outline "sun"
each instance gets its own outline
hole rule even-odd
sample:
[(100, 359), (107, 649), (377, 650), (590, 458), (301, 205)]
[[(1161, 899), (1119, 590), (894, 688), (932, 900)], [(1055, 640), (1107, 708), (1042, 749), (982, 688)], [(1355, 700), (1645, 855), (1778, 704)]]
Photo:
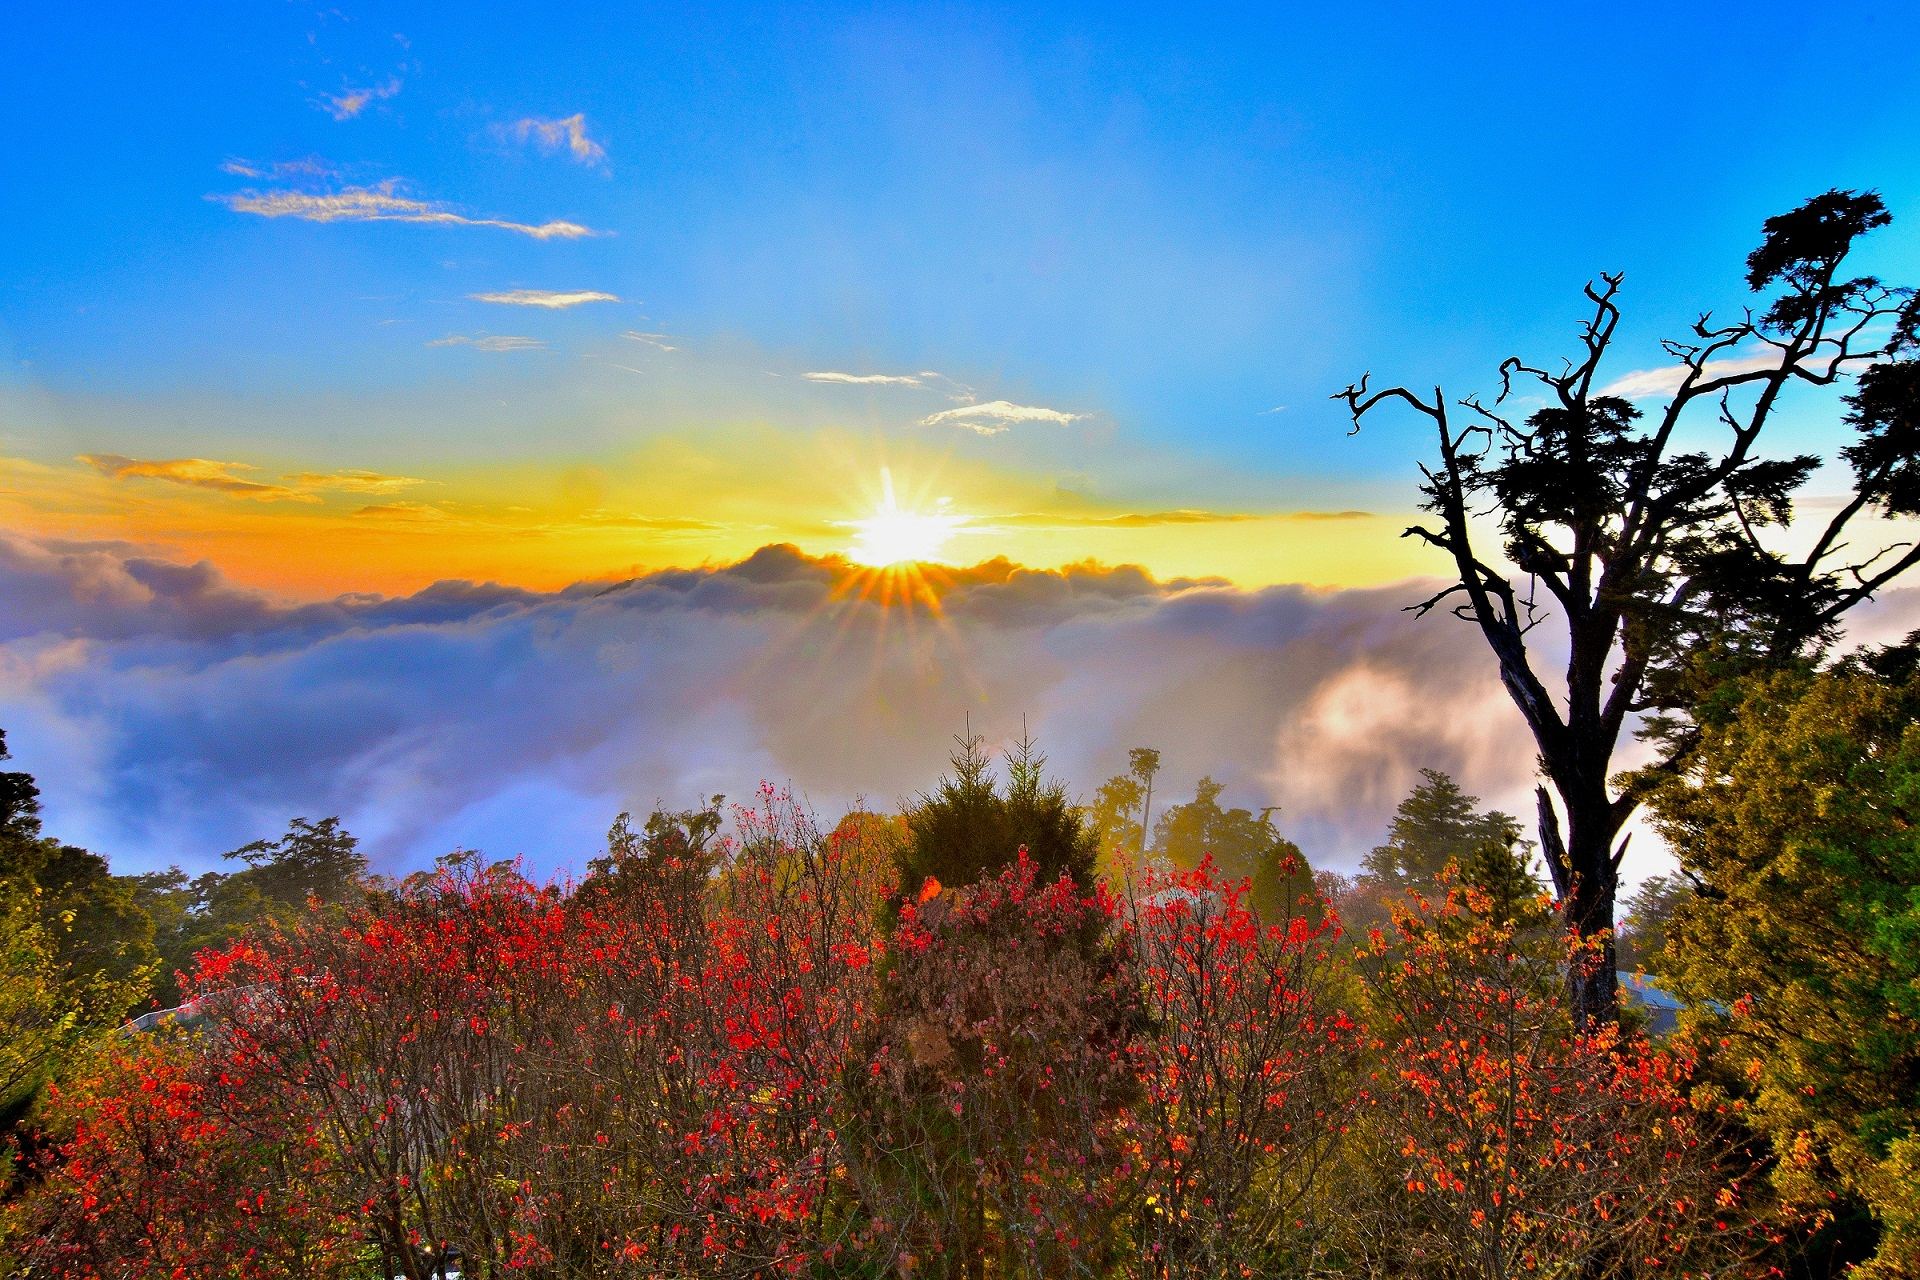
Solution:
[(939, 562), (943, 545), (967, 523), (968, 518), (945, 510), (948, 499), (940, 499), (939, 509), (932, 513), (904, 511), (897, 506), (890, 470), (882, 469), (884, 496), (881, 506), (871, 517), (846, 523), (855, 530), (854, 544), (847, 554), (854, 562), (873, 568), (884, 568), (910, 563)]

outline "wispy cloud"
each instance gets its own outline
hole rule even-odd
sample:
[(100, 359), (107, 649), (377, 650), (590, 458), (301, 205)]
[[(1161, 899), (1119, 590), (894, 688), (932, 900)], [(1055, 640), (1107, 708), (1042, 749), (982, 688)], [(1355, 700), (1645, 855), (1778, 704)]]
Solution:
[(556, 291), (525, 289), (469, 294), (470, 299), (496, 304), (535, 307), (556, 310), (562, 310), (592, 302), (620, 302), (620, 297), (609, 293), (594, 291)]
[(337, 121), (345, 121), (354, 118), (372, 102), (391, 98), (400, 92), (403, 84), (398, 77), (392, 77), (384, 85), (368, 88), (348, 88), (338, 95), (322, 94), (318, 106), (325, 110)]
[(994, 518), (994, 523), (1028, 528), (1138, 528), (1243, 522), (1261, 519), (1258, 515), (1183, 509), (1170, 511), (1147, 513), (1131, 513), (1103, 516), (1026, 513)]
[(348, 187), (335, 193), (311, 194), (292, 191), (247, 192), (209, 197), (232, 210), (269, 218), (291, 217), (312, 222), (396, 222), (439, 225), (490, 227), (508, 230), (540, 240), (581, 238), (599, 234), (577, 223), (556, 220), (536, 225), (500, 219), (474, 219), (453, 212), (439, 204), (397, 195), (398, 181), (390, 180), (368, 187)]
[[(1600, 394), (1635, 399), (1672, 394), (1678, 391), (1690, 372), (1687, 365), (1674, 365), (1655, 369), (1630, 372), (1603, 388)], [(1705, 376), (1710, 379), (1773, 368), (1779, 364), (1779, 353), (1763, 352), (1725, 360), (1708, 361), (1705, 367)]]
[(333, 491), (378, 494), (397, 492), (426, 483), (421, 479), (380, 473), (366, 470), (347, 470), (331, 473), (300, 473), (282, 477), (305, 491)]
[(803, 379), (819, 383), (825, 383), (870, 386), (900, 386), (919, 387), (925, 385), (921, 377), (908, 375), (895, 375), (873, 374), (863, 375), (832, 371), (816, 371), (801, 374)]
[(447, 518), (447, 513), (432, 505), (401, 501), (391, 503), (371, 505), (363, 507), (353, 513), (355, 518), (410, 523), (438, 522)]
[(1024, 513), (991, 518), (993, 524), (1031, 528), (1140, 528), (1247, 522), (1263, 520), (1310, 521), (1339, 521), (1372, 519), (1372, 513), (1356, 510), (1332, 511), (1303, 511), (1265, 515), (1186, 509), (1168, 511), (1118, 514), (1105, 516), (1049, 513)]
[(506, 127), (506, 132), (520, 142), (534, 141), (543, 151), (552, 152), (565, 148), (578, 163), (591, 165), (604, 161), (606, 152), (602, 146), (587, 136), (584, 113), (578, 113), (566, 118), (549, 120), (534, 118), (524, 118)]
[(621, 337), (665, 352), (672, 352), (680, 349), (664, 340), (672, 336), (664, 333), (650, 333), (635, 331), (622, 332)]
[(965, 427), (983, 435), (1003, 434), (1013, 423), (1044, 422), (1063, 426), (1086, 416), (1042, 407), (1016, 405), (1002, 399), (981, 404), (959, 406), (932, 414), (920, 420), (922, 425), (949, 423)]
[(288, 486), (253, 480), (234, 474), (238, 471), (254, 471), (258, 469), (247, 464), (194, 458), (158, 460), (132, 458), (116, 454), (87, 454), (75, 459), (91, 466), (104, 475), (117, 480), (137, 477), (156, 479), (184, 486), (218, 491), (236, 498), (267, 502), (282, 501), (317, 503), (321, 499), (312, 493)]
[(245, 177), (278, 181), (301, 178), (329, 178), (339, 173), (337, 167), (317, 157), (287, 162), (258, 163), (231, 156), (217, 167), (223, 172)]
[(480, 351), (494, 353), (547, 349), (547, 342), (532, 337), (515, 335), (449, 335), (443, 338), (429, 341), (426, 345), (432, 347), (471, 346)]

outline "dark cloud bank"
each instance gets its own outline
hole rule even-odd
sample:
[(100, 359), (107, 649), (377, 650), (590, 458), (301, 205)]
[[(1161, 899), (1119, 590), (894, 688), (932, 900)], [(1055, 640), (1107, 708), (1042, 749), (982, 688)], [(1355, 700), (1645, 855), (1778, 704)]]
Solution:
[(1019, 735), (1022, 715), (1056, 770), (1085, 795), (1140, 743), (1162, 748), (1172, 795), (1211, 772), (1239, 805), (1282, 805), (1280, 824), (1323, 864), (1349, 865), (1374, 842), (1420, 767), (1445, 768), (1486, 798), (1525, 814), (1534, 754), (1476, 638), (1464, 624), (1403, 613), (1420, 584), (1338, 592), (1153, 581), (1135, 568), (1028, 571), (1000, 561), (948, 573), (937, 585), (939, 610), (878, 606), (846, 565), (771, 546), (728, 568), (670, 571), (549, 593), (448, 581), (403, 598), (360, 596), (296, 605), (232, 584), (212, 566), (153, 559), (119, 545), (0, 540), (0, 711), (18, 762), (41, 777), (52, 831), (110, 854), (121, 867), (210, 866), (221, 851), (282, 828), (290, 816), (340, 814), (385, 869), (412, 868), (457, 845), (526, 856), (539, 869), (583, 866), (615, 812), (788, 781), (830, 817), (858, 796), (886, 806), (931, 784), (966, 717), (994, 743)]

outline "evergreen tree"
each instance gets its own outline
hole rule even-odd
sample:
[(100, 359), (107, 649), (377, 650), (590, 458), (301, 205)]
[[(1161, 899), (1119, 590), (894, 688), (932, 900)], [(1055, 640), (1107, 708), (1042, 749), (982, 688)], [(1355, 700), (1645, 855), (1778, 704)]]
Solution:
[(1397, 807), (1386, 842), (1374, 848), (1363, 861), (1364, 871), (1392, 885), (1430, 893), (1439, 883), (1441, 874), (1450, 864), (1466, 864), (1486, 843), (1518, 840), (1520, 827), (1516, 819), (1499, 811), (1480, 813), (1477, 797), (1465, 793), (1446, 772), (1425, 768), (1420, 772), (1424, 780)]
[(1397, 807), (1386, 842), (1367, 854), (1357, 888), (1357, 910), (1342, 910), (1357, 933), (1387, 920), (1390, 898), (1412, 892), (1432, 899), (1444, 896), (1449, 875), (1486, 895), (1489, 909), (1500, 921), (1516, 921), (1534, 915), (1540, 887), (1529, 867), (1531, 844), (1521, 839), (1519, 821), (1502, 811), (1480, 812), (1478, 797), (1466, 794), (1447, 773), (1424, 768), (1421, 782)]
[(1669, 919), (1659, 965), (1662, 985), (1686, 1004), (1681, 1023), (1714, 1046), (1749, 1115), (1774, 1142), (1774, 1184), (1785, 1197), (1844, 1226), (1850, 1208), (1860, 1229), (1819, 1243), (1822, 1251), (1874, 1257), (1854, 1275), (1920, 1275), (1920, 980), (1920, 678), (1908, 648), (1818, 673), (1804, 668), (1748, 677), (1729, 686), (1701, 714), (1702, 736), (1690, 770), (1651, 793), (1656, 824), (1693, 887)]
[[(1622, 274), (1606, 274), (1585, 288), (1588, 309), (1573, 357), (1563, 360), (1504, 359), (1494, 402), (1397, 387), (1373, 391), (1366, 376), (1340, 393), (1356, 423), (1387, 402), (1421, 413), (1435, 431), (1438, 456), (1422, 465), (1428, 522), (1407, 532), (1451, 558), (1449, 580), (1417, 607), (1473, 621), (1499, 665), (1501, 680), (1529, 727), (1547, 783), (1537, 791), (1540, 837), (1568, 930), (1601, 953), (1601, 963), (1567, 972), (1577, 1022), (1613, 1022), (1619, 993), (1611, 956), (1621, 832), (1655, 779), (1644, 773), (1621, 789), (1614, 759), (1623, 731), (1650, 710), (1668, 713), (1651, 724), (1666, 751), (1655, 773), (1685, 771), (1698, 726), (1693, 713), (1720, 674), (1817, 659), (1839, 632), (1845, 614), (1920, 562), (1920, 543), (1887, 543), (1868, 522), (1919, 514), (1920, 295), (1845, 270), (1856, 240), (1892, 221), (1878, 193), (1834, 189), (1764, 222), (1761, 244), (1747, 257), (1747, 285), (1763, 297), (1724, 320), (1703, 312), (1686, 337), (1662, 343), (1678, 382), (1654, 413), (1615, 394), (1609, 363), (1621, 319)], [(1790, 386), (1831, 387), (1858, 375), (1847, 421), (1859, 435), (1840, 454), (1853, 470), (1853, 493), (1822, 519), (1795, 518), (1793, 497), (1823, 464), (1819, 455), (1764, 456), (1781, 432), (1768, 429)], [(1564, 637), (1564, 681), (1550, 683), (1533, 633), (1547, 625)], [(1769, 526), (1801, 529), (1789, 555)]]
[(1091, 882), (1098, 848), (1094, 831), (1070, 800), (1064, 783), (1044, 778), (1045, 757), (1024, 737), (1008, 758), (1008, 785), (1003, 795), (991, 774), (991, 762), (980, 736), (956, 737), (958, 749), (950, 758), (952, 772), (907, 812), (911, 840), (901, 859), (901, 892), (914, 893), (929, 877), (952, 889), (970, 885), (1012, 864), (1024, 847), (1041, 883), (1051, 883), (1064, 873), (1083, 886)]

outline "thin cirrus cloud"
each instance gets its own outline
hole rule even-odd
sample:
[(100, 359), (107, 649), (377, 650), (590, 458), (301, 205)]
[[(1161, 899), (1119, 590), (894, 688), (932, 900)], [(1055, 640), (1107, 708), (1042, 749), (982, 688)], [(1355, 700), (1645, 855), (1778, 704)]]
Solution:
[(814, 371), (801, 374), (803, 379), (818, 383), (866, 386), (897, 386), (920, 387), (925, 385), (921, 377), (908, 375), (854, 374), (836, 371)]
[(325, 491), (373, 494), (395, 493), (425, 483), (421, 479), (360, 469), (323, 473), (304, 472), (282, 477), (286, 484), (270, 483), (234, 473), (259, 470), (250, 464), (206, 459), (139, 459), (116, 454), (85, 454), (76, 458), (112, 480), (154, 479), (181, 486), (214, 491), (238, 499), (268, 502), (288, 501), (317, 504)]
[(1267, 515), (1186, 509), (1168, 511), (1118, 514), (1102, 516), (1047, 513), (1022, 513), (992, 518), (993, 525), (1040, 529), (1118, 528), (1135, 529), (1249, 522), (1263, 520), (1316, 522), (1371, 519), (1374, 514), (1360, 510), (1318, 511), (1309, 510)]
[(664, 340), (674, 335), (662, 333), (652, 333), (636, 331), (625, 331), (620, 336), (625, 339), (666, 352), (673, 352), (679, 350), (677, 346), (669, 344)]
[(505, 134), (520, 142), (532, 141), (542, 150), (550, 153), (564, 149), (579, 163), (589, 165), (604, 162), (606, 154), (604, 148), (588, 136), (584, 113), (577, 113), (569, 117), (549, 120), (530, 117), (521, 119), (505, 127)]
[(392, 222), (453, 226), (488, 227), (507, 230), (539, 240), (586, 238), (600, 233), (574, 222), (556, 220), (536, 225), (501, 219), (465, 217), (438, 204), (397, 195), (398, 181), (391, 179), (369, 187), (349, 187), (326, 195), (290, 191), (248, 192), (208, 197), (234, 211), (269, 218), (289, 217), (312, 222)]
[[(1691, 371), (1688, 365), (1682, 364), (1653, 369), (1630, 372), (1604, 388), (1600, 394), (1630, 399), (1639, 399), (1672, 394), (1678, 391)], [(1704, 368), (1705, 378), (1710, 379), (1756, 372), (1777, 367), (1780, 361), (1778, 352), (1763, 352), (1725, 360), (1708, 361)]]
[(359, 519), (407, 523), (427, 523), (445, 520), (448, 513), (433, 505), (403, 501), (364, 506), (353, 513), (354, 518)]
[(993, 524), (1039, 529), (1066, 528), (1141, 528), (1247, 522), (1263, 518), (1254, 514), (1213, 512), (1202, 510), (1183, 509), (1171, 511), (1121, 514), (1106, 516), (1065, 515), (1045, 513), (1022, 513), (993, 518)]
[(237, 176), (278, 181), (303, 178), (322, 179), (334, 176), (340, 172), (334, 165), (317, 157), (311, 157), (301, 160), (260, 164), (236, 157), (230, 157), (218, 166), (220, 171)]
[(964, 427), (982, 435), (1002, 434), (1016, 423), (1043, 422), (1064, 426), (1086, 416), (1042, 407), (1017, 405), (1003, 399), (980, 404), (964, 405), (937, 412), (921, 419), (921, 425), (928, 426), (950, 423)]
[(520, 335), (449, 335), (424, 344), (430, 347), (470, 346), (482, 352), (498, 353), (548, 349), (545, 340)]
[(287, 501), (315, 503), (322, 500), (316, 495), (298, 488), (248, 479), (233, 472), (258, 470), (248, 464), (193, 458), (157, 460), (133, 458), (116, 454), (86, 454), (75, 459), (89, 465), (110, 479), (149, 478), (187, 487), (217, 491), (234, 498), (266, 502)]
[(338, 95), (322, 94), (317, 106), (326, 111), (337, 121), (347, 121), (357, 116), (372, 102), (388, 99), (398, 94), (403, 86), (398, 77), (392, 77), (384, 85), (368, 88), (348, 88)]
[(504, 291), (476, 293), (468, 295), (470, 299), (493, 304), (534, 307), (555, 310), (562, 310), (589, 303), (622, 301), (619, 297), (610, 293), (595, 291), (556, 291), (529, 289), (517, 289)]
[(384, 474), (366, 470), (347, 470), (330, 473), (299, 473), (282, 477), (305, 491), (333, 491), (372, 494), (394, 493), (423, 484), (423, 480), (411, 477)]

